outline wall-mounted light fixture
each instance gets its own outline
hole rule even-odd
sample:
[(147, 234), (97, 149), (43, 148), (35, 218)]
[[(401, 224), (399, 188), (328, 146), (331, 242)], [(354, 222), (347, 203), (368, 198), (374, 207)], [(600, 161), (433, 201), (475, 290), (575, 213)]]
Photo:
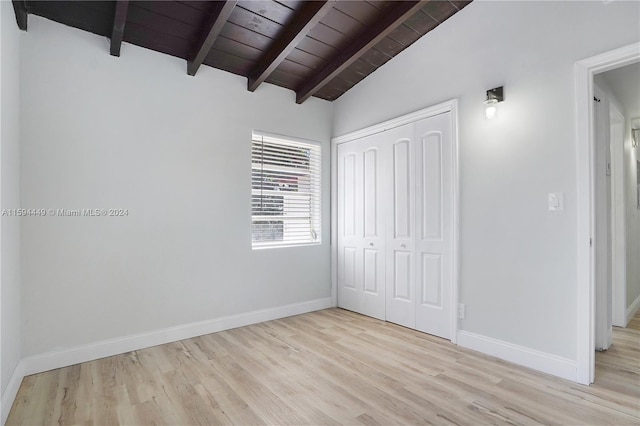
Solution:
[(504, 95), (503, 86), (488, 90), (486, 93), (486, 99), (484, 102), (486, 106), (485, 113), (487, 119), (491, 119), (495, 117), (497, 110), (497, 103), (504, 101)]
[(632, 128), (631, 133), (632, 131), (632, 147), (634, 148), (638, 147), (638, 146), (640, 142), (640, 128)]

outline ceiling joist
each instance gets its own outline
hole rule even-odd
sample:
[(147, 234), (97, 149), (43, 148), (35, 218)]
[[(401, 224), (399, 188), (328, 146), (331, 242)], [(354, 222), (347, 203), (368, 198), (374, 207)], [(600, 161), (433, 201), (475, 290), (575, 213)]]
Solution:
[(116, 1), (113, 25), (110, 48), (110, 54), (113, 56), (119, 57), (122, 43), (125, 25), (127, 18), (129, 4), (129, 0), (119, 0)]
[(237, 3), (237, 0), (229, 0), (215, 3), (213, 10), (202, 32), (202, 36), (200, 41), (193, 50), (192, 54), (188, 60), (187, 65), (187, 73), (192, 76), (196, 74), (213, 45), (218, 36)]
[(310, 97), (354, 62), (363, 54), (383, 39), (404, 22), (408, 18), (415, 13), (429, 1), (424, 0), (422, 1), (408, 1), (398, 2), (392, 7), (373, 25), (368, 28), (348, 46), (328, 63), (326, 66), (317, 73), (311, 76), (296, 92), (296, 103), (300, 104)]
[(28, 18), (28, 14), (25, 2), (24, 0), (12, 0), (13, 5), (17, 24), (20, 30), (27, 31)]
[(110, 37), (110, 55), (119, 56), (125, 37), (127, 43), (186, 60), (188, 75), (195, 75), (202, 64), (247, 78), (247, 90), (254, 91), (266, 81), (296, 92), (296, 102), (300, 103), (312, 96), (333, 102), (372, 72), (467, 5), (471, 0), (383, 0), (367, 1), (321, 0), (199, 1), (165, 0), (132, 1), (122, 0), (98, 1), (52, 1), (12, 0), (18, 27), (26, 31), (29, 15), (34, 15), (104, 37)]
[(269, 50), (265, 53), (257, 64), (251, 71), (248, 77), (248, 90), (253, 92), (257, 89), (289, 54), (300, 42), (314, 26), (318, 24), (323, 17), (333, 8), (338, 0), (331, 0), (327, 1), (316, 1), (308, 2), (293, 22), (288, 25), (281, 36), (275, 40)]

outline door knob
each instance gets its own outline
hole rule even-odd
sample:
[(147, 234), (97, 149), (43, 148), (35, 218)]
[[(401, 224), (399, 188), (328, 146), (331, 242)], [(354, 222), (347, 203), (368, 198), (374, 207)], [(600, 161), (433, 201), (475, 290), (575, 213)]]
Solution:
[(375, 243), (371, 242), (370, 241), (369, 246), (373, 247), (375, 245), (373, 244)]
[(401, 248), (406, 248), (406, 245), (405, 244), (401, 244)]

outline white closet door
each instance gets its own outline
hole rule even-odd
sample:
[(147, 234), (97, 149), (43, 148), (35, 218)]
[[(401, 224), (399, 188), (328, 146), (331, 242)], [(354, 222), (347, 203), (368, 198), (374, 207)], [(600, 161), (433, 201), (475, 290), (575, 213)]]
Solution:
[(384, 320), (385, 316), (385, 265), (384, 258), (385, 250), (383, 202), (381, 184), (383, 180), (381, 174), (384, 167), (384, 161), (378, 139), (374, 136), (339, 145), (337, 158), (338, 166), (338, 305), (346, 309)]
[(451, 288), (453, 280), (453, 193), (453, 153), (451, 113), (447, 113), (428, 118), (415, 123), (416, 164), (416, 223), (417, 227), (416, 238), (416, 329), (431, 334), (450, 339), (451, 329)]
[(388, 181), (391, 185), (386, 195), (387, 205), (386, 290), (386, 320), (395, 323), (415, 329), (415, 304), (416, 300), (415, 283), (415, 178), (414, 155), (414, 124), (410, 124), (386, 131), (380, 134), (388, 148), (389, 168)]

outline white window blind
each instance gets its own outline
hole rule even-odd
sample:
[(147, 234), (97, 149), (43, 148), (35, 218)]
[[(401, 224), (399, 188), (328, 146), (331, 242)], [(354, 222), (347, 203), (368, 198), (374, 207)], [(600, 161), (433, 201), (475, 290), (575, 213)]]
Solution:
[(320, 207), (320, 168), (321, 154), (319, 145), (276, 138), (254, 132), (252, 140), (252, 248), (260, 248), (316, 244), (320, 243), (321, 230)]

